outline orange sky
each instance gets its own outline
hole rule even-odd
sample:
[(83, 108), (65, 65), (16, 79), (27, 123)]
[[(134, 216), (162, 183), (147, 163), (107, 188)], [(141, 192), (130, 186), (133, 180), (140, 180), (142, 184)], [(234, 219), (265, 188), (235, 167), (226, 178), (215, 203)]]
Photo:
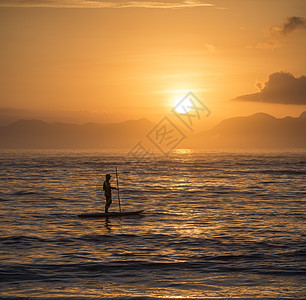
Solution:
[[(250, 1), (246, 0), (224, 1), (120, 1), (130, 7), (119, 7), (117, 1), (107, 1), (109, 8), (101, 7), (102, 1), (90, 1), (91, 5), (100, 8), (89, 8), (85, 1), (50, 1), (47, 8), (43, 1), (0, 1), (0, 78), (0, 107), (18, 108), (36, 110), (84, 110), (105, 114), (105, 121), (147, 117), (154, 121), (170, 111), (176, 100), (184, 96), (187, 91), (193, 91), (212, 112), (207, 124), (232, 116), (253, 114), (260, 111), (269, 113), (275, 116), (297, 115), (306, 109), (304, 105), (269, 104), (231, 101), (234, 97), (257, 92), (256, 83), (265, 82), (271, 73), (283, 71), (292, 73), (296, 78), (306, 74), (306, 31), (302, 27), (287, 34), (273, 34), (267, 28), (279, 26), (290, 16), (306, 17), (306, 0), (268, 0)], [(185, 8), (173, 8), (181, 5)]]

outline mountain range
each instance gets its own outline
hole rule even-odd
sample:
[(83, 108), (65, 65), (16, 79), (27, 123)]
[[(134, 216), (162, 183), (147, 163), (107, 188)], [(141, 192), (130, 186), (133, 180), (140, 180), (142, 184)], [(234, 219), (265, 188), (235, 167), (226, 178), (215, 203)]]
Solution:
[(190, 142), (190, 148), (236, 148), (240, 149), (257, 148), (275, 149), (296, 148), (306, 148), (306, 112), (303, 112), (298, 118), (288, 117), (278, 119), (268, 114), (262, 113), (258, 113), (245, 117), (236, 117), (223, 120), (219, 124), (209, 131), (203, 132), (193, 137)]
[[(146, 136), (149, 131), (154, 127), (155, 123), (143, 118), (138, 120), (131, 120), (119, 123), (87, 123), (82, 125), (65, 123), (49, 123), (44, 121), (33, 119), (22, 119), (5, 126), (0, 126), (0, 148), (5, 149), (95, 149), (130, 148)], [(306, 112), (303, 112), (298, 118), (288, 117), (279, 119), (264, 113), (257, 113), (253, 115), (245, 117), (238, 117), (226, 119), (210, 130), (189, 136), (178, 148), (217, 149), (226, 149), (230, 148), (243, 149), (275, 149), (306, 148)]]

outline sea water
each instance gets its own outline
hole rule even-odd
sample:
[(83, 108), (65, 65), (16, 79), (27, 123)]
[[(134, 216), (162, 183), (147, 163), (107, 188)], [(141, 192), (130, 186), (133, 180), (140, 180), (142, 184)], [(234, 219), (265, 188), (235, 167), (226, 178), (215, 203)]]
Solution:
[[(301, 299), (305, 297), (305, 205), (306, 161), (305, 152), (202, 152), (179, 150), (168, 156), (160, 155), (149, 161), (127, 157), (125, 151), (1, 151), (0, 161), (0, 296), (5, 298), (28, 297), (46, 298), (51, 297), (107, 298), (120, 299), (193, 298), (199, 299), (214, 298), (284, 298)], [(87, 212), (102, 212), (104, 208), (104, 198), (101, 186), (106, 173), (112, 174), (111, 185), (116, 186), (115, 166), (118, 170), (122, 211), (145, 209), (145, 213), (138, 217), (99, 219), (80, 219), (76, 215)], [(113, 190), (113, 203), (109, 211), (119, 211), (117, 193)]]

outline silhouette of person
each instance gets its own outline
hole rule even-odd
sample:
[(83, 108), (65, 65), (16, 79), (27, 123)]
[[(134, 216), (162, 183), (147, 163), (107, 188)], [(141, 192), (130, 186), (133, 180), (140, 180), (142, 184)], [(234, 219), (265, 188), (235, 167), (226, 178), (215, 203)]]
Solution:
[(117, 191), (117, 188), (111, 186), (109, 180), (110, 182), (111, 176), (110, 174), (106, 174), (106, 179), (103, 184), (103, 189), (105, 192), (106, 203), (105, 206), (105, 213), (108, 213), (108, 210), (112, 202), (112, 189), (116, 189)]

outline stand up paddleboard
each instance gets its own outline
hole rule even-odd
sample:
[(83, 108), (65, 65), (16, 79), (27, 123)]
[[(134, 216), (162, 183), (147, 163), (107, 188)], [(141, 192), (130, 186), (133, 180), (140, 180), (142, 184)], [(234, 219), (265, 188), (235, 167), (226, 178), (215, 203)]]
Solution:
[(118, 217), (131, 216), (136, 215), (140, 215), (140, 214), (145, 211), (143, 210), (128, 212), (122, 212), (121, 209), (121, 205), (119, 191), (119, 185), (118, 176), (117, 167), (115, 168), (116, 172), (116, 176), (117, 186), (118, 196), (119, 212), (100, 213), (84, 213), (77, 216), (80, 218), (99, 218)]
[(145, 210), (138, 210), (140, 211), (126, 212), (118, 212), (100, 213), (84, 213), (77, 216), (80, 218), (100, 218), (117, 217), (122, 217), (127, 216), (140, 215)]

